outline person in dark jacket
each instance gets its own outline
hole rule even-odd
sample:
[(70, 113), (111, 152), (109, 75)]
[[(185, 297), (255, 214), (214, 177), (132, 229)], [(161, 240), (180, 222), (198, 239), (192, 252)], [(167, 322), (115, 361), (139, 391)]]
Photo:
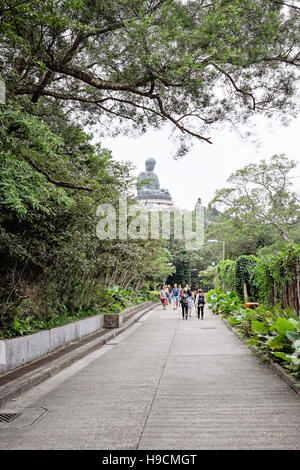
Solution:
[(182, 319), (188, 319), (188, 299), (189, 297), (186, 289), (183, 289), (182, 293), (180, 297), (180, 301), (182, 308)]
[(199, 320), (200, 318), (200, 313), (201, 315), (201, 319), (203, 320), (204, 313), (205, 297), (202, 290), (200, 288), (196, 297), (195, 305), (197, 309), (197, 316)]

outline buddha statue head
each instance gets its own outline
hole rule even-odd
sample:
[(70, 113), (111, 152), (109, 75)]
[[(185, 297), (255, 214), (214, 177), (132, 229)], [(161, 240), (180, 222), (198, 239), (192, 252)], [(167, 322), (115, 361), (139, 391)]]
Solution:
[(156, 164), (156, 160), (153, 158), (148, 158), (145, 163), (146, 169), (146, 171), (152, 172), (153, 171)]

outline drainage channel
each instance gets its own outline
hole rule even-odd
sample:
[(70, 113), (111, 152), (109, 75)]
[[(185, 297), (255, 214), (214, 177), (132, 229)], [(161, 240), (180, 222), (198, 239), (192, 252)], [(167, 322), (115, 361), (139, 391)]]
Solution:
[(48, 409), (44, 407), (30, 407), (26, 408), (18, 408), (14, 410), (9, 409), (1, 411), (0, 416), (0, 432), (2, 428), (3, 429), (20, 428), (32, 425), (38, 421), (48, 413)]
[(102, 336), (110, 330), (102, 329), (96, 333), (91, 334), (79, 341), (70, 344), (60, 349), (41, 358), (19, 367), (11, 371), (6, 373), (0, 377), (0, 387), (13, 381), (16, 380), (24, 375), (37, 369), (44, 365), (47, 365), (59, 358), (85, 344), (93, 340), (98, 337)]
[(7, 413), (3, 412), (5, 413), (0, 413), (0, 424), (4, 423), (4, 424), (12, 422), (15, 419), (20, 415), (19, 413), (5, 412)]

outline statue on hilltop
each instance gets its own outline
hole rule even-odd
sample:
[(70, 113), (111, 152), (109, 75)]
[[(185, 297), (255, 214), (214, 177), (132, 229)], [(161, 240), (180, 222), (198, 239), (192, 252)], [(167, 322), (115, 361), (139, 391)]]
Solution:
[(156, 163), (155, 159), (149, 158), (145, 161), (146, 171), (140, 173), (138, 177), (138, 194), (137, 199), (147, 200), (148, 199), (162, 199), (166, 200), (171, 201), (171, 197), (169, 191), (165, 189), (160, 188), (159, 178), (158, 177), (154, 170)]

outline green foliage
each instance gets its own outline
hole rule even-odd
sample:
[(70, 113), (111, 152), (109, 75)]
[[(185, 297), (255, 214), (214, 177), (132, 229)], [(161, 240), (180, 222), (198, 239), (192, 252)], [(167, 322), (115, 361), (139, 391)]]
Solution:
[[(234, 225), (238, 224), (245, 227), (246, 231), (250, 230), (258, 235), (266, 236), (267, 232), (272, 238), (276, 232), (276, 238), (280, 238), (285, 241), (297, 241), (298, 237), (296, 228), (299, 224), (299, 199), (297, 195), (293, 190), (289, 175), (293, 169), (297, 166), (297, 162), (288, 158), (284, 155), (273, 155), (269, 162), (262, 160), (256, 164), (253, 163), (239, 170), (228, 178), (228, 182), (231, 187), (218, 190), (212, 202), (218, 206), (225, 208), (225, 215), (233, 218)], [(261, 230), (264, 227), (265, 231)]]
[(241, 307), (242, 303), (239, 297), (233, 292), (223, 293), (220, 288), (214, 290), (210, 290), (207, 295), (207, 300), (209, 303), (213, 313), (223, 313), (225, 317), (231, 312), (236, 310), (237, 308)]
[[(34, 106), (45, 96), (48, 104), (56, 101), (62, 106), (72, 106), (72, 113), (91, 124), (104, 123), (97, 132), (107, 133), (110, 129), (117, 136), (120, 131), (137, 130), (142, 133), (150, 126), (156, 128), (169, 121), (178, 133), (211, 142), (206, 136), (207, 126), (215, 122), (244, 120), (256, 111), (271, 115), (276, 110), (287, 113), (293, 110), (296, 87), (292, 64), (298, 67), (299, 18), (290, 7), (282, 14), (285, 3), (268, 0), (216, 0), (190, 1), (102, 0), (98, 2), (74, 0), (52, 2), (3, 0), (0, 15), (0, 37), (3, 51), (0, 55), (0, 73), (7, 84), (8, 96)], [(188, 148), (184, 143), (177, 151), (181, 156)], [(110, 124), (112, 117), (118, 126)], [(217, 93), (222, 86), (223, 94)], [(281, 67), (284, 62), (289, 67)]]
[(8, 329), (0, 331), (0, 337), (1, 339), (32, 334), (38, 331), (64, 325), (93, 315), (112, 312), (118, 313), (130, 307), (149, 300), (153, 302), (159, 302), (159, 292), (147, 291), (125, 290), (116, 285), (111, 288), (100, 287), (97, 291), (97, 304), (92, 310), (83, 310), (76, 313), (68, 311), (68, 308), (64, 304), (57, 305), (57, 311), (46, 317), (42, 317), (38, 318), (34, 315), (27, 314), (34, 311), (35, 305), (27, 299), (22, 302), (15, 311), (15, 315), (11, 327)]
[(52, 133), (48, 127), (39, 120), (25, 113), (18, 107), (10, 106), (6, 108), (0, 106), (0, 122), (1, 136), (0, 159), (0, 204), (4, 210), (8, 210), (19, 218), (23, 218), (31, 209), (39, 211), (48, 215), (53, 214), (53, 208), (54, 204), (70, 206), (75, 202), (62, 187), (51, 184), (43, 174), (35, 169), (27, 160), (30, 155), (33, 166), (38, 159), (44, 165), (47, 161), (47, 166), (52, 162), (60, 165), (60, 173), (64, 173), (64, 157), (61, 152), (63, 143), (59, 137)]
[(274, 337), (274, 338), (268, 340), (268, 345), (269, 347), (272, 351), (277, 350), (281, 350), (289, 346), (289, 342), (287, 340), (285, 335), (283, 334), (279, 334), (279, 335)]
[(236, 262), (231, 260), (225, 260), (218, 264), (217, 269), (217, 283), (225, 290), (233, 290), (235, 289), (236, 279)]
[[(0, 331), (5, 335), (17, 332), (30, 332), (36, 323), (53, 322), (58, 317), (69, 317), (89, 311), (96, 313), (103, 310), (114, 308), (118, 311), (140, 299), (127, 291), (153, 289), (175, 269), (170, 262), (170, 254), (161, 240), (99, 240), (94, 232), (98, 221), (96, 210), (99, 203), (111, 203), (117, 208), (120, 195), (128, 195), (128, 206), (134, 202), (132, 195), (133, 181), (130, 164), (115, 163), (106, 149), (90, 144), (91, 137), (84, 133), (79, 125), (73, 126), (61, 109), (55, 109), (55, 113), (47, 117), (45, 122), (24, 111), (18, 104), (0, 107), (0, 130), (1, 136), (0, 163)], [(122, 293), (110, 286), (119, 285)]]
[[(289, 340), (293, 342), (295, 341), (296, 342), (297, 340), (297, 347), (299, 347), (299, 342), (298, 342), (300, 339), (300, 334), (293, 331), (287, 330), (286, 333)], [(300, 321), (298, 321), (297, 329), (299, 332), (300, 328)]]
[(300, 322), (296, 315), (289, 309), (284, 310), (279, 306), (272, 307), (264, 306), (260, 306), (255, 309), (246, 309), (237, 304), (234, 308), (228, 307), (228, 302), (231, 295), (234, 298), (236, 294), (232, 293), (225, 294), (220, 290), (211, 291), (207, 296), (214, 312), (222, 313), (227, 318), (230, 325), (238, 330), (242, 337), (245, 338), (257, 356), (264, 360), (273, 360), (278, 362), (291, 373), (296, 377), (300, 379)]
[(285, 318), (278, 317), (276, 321), (272, 326), (272, 330), (275, 330), (280, 333), (284, 335), (285, 335), (287, 331), (291, 331), (292, 332), (296, 331), (296, 327), (288, 320)]
[(253, 331), (254, 331), (261, 334), (265, 334), (269, 332), (269, 328), (262, 322), (255, 320), (254, 319), (251, 323), (251, 324)]
[(234, 290), (240, 297), (244, 296), (243, 284), (246, 283), (248, 293), (251, 300), (262, 303), (274, 304), (279, 303), (286, 308), (290, 307), (294, 312), (299, 310), (299, 306), (297, 298), (297, 279), (299, 275), (300, 259), (300, 245), (289, 243), (284, 245), (281, 251), (266, 255), (259, 258), (252, 255), (241, 255), (236, 261), (226, 260), (220, 263), (217, 267), (217, 275), (216, 284), (226, 290)]
[(206, 270), (202, 271), (200, 271), (198, 275), (199, 281), (199, 287), (204, 291), (206, 291), (214, 287), (216, 275), (216, 268), (212, 266), (209, 266)]
[[(249, 165), (239, 170), (228, 178), (228, 187), (218, 190), (214, 198), (211, 202), (220, 211), (216, 223), (210, 225), (206, 231), (206, 238), (226, 241), (226, 257), (234, 261), (241, 255), (254, 255), (260, 258), (272, 255), (285, 249), (288, 241), (300, 245), (300, 223), (299, 196), (293, 189), (291, 182), (292, 172), (298, 163), (283, 155), (275, 155), (268, 161), (262, 160), (258, 163)], [(271, 302), (267, 297), (264, 302)]]
[(292, 303), (292, 299), (288, 295), (288, 291), (295, 291), (296, 285), (297, 272), (299, 271), (300, 259), (300, 245), (290, 243), (285, 245), (282, 250), (273, 254), (264, 256), (260, 258), (254, 270), (252, 279), (258, 292), (259, 301), (275, 303), (278, 302), (283, 302), (284, 306), (289, 306), (296, 309), (296, 303)]
[(252, 282), (253, 272), (256, 266), (258, 259), (253, 255), (243, 255), (236, 259), (235, 266), (235, 290), (242, 299), (244, 296), (244, 283), (246, 283), (248, 293), (250, 299), (255, 299), (256, 293), (254, 286)]

